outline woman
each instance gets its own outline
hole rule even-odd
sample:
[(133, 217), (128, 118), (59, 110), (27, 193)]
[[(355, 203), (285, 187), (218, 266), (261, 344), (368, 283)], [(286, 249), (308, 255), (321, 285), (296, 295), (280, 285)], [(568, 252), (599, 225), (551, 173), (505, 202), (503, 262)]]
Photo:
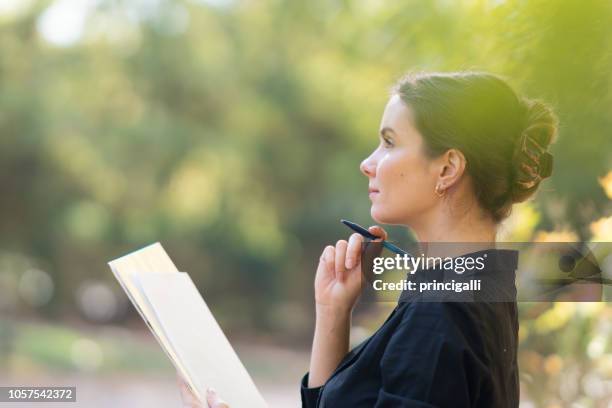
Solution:
[[(509, 214), (513, 204), (528, 199), (552, 170), (552, 156), (546, 150), (556, 136), (557, 122), (551, 110), (540, 102), (519, 97), (500, 77), (478, 72), (412, 74), (400, 80), (393, 90), (382, 117), (378, 147), (359, 167), (369, 181), (369, 196), (372, 202), (371, 215), (377, 223), (403, 225), (410, 228), (420, 243), (463, 242), (480, 243), (489, 260), (484, 272), (514, 273), (518, 253), (494, 248), (498, 226)], [(355, 234), (326, 247), (321, 255), (315, 278), (316, 323), (309, 371), (301, 381), (302, 405), (308, 407), (517, 407), (519, 400), (518, 368), (516, 359), (518, 326), (516, 302), (438, 302), (428, 303), (408, 301), (402, 294), (395, 309), (376, 333), (349, 353), (349, 337), (351, 313), (361, 291), (361, 235)], [(227, 406), (212, 392), (207, 405), (216, 408)], [(369, 231), (384, 239), (387, 233), (376, 225)]]

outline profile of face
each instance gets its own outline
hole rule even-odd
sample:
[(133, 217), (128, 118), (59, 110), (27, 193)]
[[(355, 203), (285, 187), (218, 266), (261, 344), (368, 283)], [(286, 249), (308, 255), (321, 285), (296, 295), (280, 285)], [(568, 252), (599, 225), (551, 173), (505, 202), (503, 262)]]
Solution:
[(438, 160), (427, 157), (423, 137), (413, 124), (411, 110), (396, 93), (388, 100), (381, 122), (379, 134), (380, 144), (360, 165), (360, 171), (369, 178), (369, 197), (372, 203), (371, 216), (377, 223), (411, 225), (422, 217), (426, 217), (436, 206), (440, 200), (434, 191), (440, 175), (441, 164)]

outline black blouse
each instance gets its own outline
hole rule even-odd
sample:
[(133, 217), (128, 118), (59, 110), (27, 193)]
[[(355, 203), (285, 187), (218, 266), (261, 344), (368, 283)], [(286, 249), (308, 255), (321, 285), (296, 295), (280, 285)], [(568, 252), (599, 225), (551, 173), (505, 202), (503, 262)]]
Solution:
[[(325, 384), (316, 388), (308, 388), (308, 372), (303, 378), (301, 384), (302, 407), (356, 408), (361, 407), (392, 408), (411, 407), (419, 408), (432, 407), (519, 407), (519, 393), (517, 354), (518, 320), (516, 302), (425, 302), (411, 301), (403, 292), (396, 307), (380, 328), (370, 337), (347, 354)], [(491, 267), (514, 275), (518, 261), (518, 251), (490, 249), (484, 251), (497, 262), (487, 263)]]

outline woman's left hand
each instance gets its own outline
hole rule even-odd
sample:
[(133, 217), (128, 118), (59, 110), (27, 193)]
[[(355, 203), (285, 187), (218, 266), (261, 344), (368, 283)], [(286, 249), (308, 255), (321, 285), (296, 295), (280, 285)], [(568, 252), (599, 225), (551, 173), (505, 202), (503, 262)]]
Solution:
[(190, 388), (180, 375), (178, 375), (179, 388), (184, 408), (230, 408), (228, 404), (219, 397), (214, 389), (211, 388), (207, 389), (207, 397), (206, 395), (207, 404), (205, 405), (200, 401), (196, 395), (192, 392)]

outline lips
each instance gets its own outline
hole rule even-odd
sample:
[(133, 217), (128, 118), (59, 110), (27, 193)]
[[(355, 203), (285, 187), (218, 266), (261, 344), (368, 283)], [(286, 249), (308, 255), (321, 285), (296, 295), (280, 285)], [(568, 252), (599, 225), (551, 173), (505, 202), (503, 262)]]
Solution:
[(379, 190), (375, 188), (370, 187), (368, 191), (370, 194), (373, 193), (379, 193)]

